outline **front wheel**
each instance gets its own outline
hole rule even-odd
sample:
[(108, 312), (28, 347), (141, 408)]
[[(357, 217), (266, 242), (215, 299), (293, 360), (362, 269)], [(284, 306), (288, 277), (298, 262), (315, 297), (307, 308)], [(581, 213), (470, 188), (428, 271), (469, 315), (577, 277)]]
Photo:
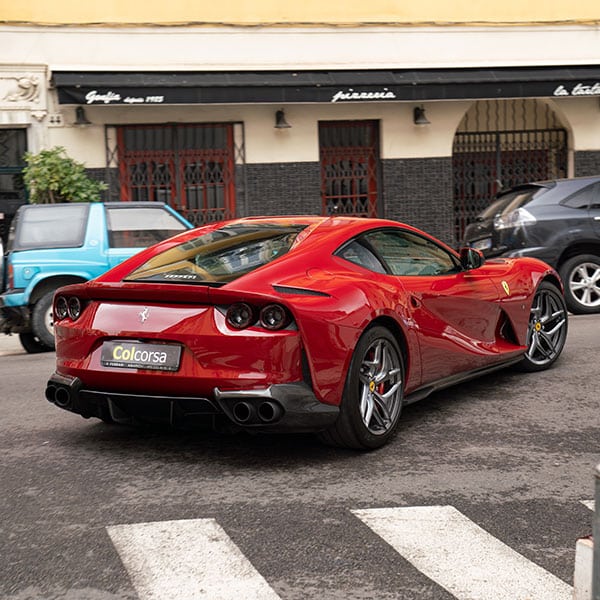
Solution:
[(560, 268), (560, 274), (565, 287), (565, 300), (570, 311), (576, 314), (583, 314), (600, 312), (600, 257), (586, 254), (573, 257), (565, 262)]
[(568, 323), (567, 308), (562, 294), (556, 286), (548, 282), (542, 282), (536, 291), (531, 308), (527, 336), (527, 350), (523, 359), (517, 366), (522, 370), (532, 372), (548, 369), (557, 359), (563, 350), (567, 335)]
[(383, 446), (394, 434), (398, 424), (403, 400), (404, 362), (398, 343), (389, 330), (380, 326), (374, 326), (366, 331), (359, 340), (354, 351), (347, 376), (338, 419), (329, 429), (319, 435), (321, 440), (330, 445), (361, 449), (373, 449)]

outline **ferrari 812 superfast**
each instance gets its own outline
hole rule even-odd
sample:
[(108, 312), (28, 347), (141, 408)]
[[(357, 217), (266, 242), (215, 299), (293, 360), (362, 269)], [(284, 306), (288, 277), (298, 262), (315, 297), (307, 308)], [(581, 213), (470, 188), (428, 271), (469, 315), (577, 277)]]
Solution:
[(485, 259), (478, 251), (467, 247), (458, 252), (415, 227), (389, 220), (334, 216), (258, 217), (215, 223), (180, 234), (143, 251), (94, 280), (58, 289), (54, 299), (54, 324), (56, 339), (56, 369), (47, 383), (46, 398), (55, 405), (78, 414), (118, 423), (167, 423), (184, 426), (206, 423), (218, 429), (273, 432), (315, 432), (327, 444), (370, 450), (383, 445), (395, 434), (403, 406), (448, 386), (512, 365), (526, 372), (547, 369), (558, 359), (566, 340), (568, 322), (560, 277), (546, 264), (533, 258)]

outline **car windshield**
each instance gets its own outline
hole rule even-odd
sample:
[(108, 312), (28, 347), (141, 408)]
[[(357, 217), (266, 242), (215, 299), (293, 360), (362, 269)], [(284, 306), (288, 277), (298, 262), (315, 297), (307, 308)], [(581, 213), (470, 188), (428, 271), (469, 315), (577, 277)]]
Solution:
[(236, 223), (198, 236), (158, 254), (136, 269), (126, 277), (124, 281), (139, 281), (192, 284), (197, 283), (219, 285), (232, 281), (280, 257), (288, 252), (305, 225), (292, 224), (288, 225), (272, 224)]

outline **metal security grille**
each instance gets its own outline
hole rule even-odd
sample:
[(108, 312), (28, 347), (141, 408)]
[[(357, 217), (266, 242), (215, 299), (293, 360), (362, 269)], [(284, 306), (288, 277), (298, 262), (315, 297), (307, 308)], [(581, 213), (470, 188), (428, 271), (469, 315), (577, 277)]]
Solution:
[(338, 213), (353, 216), (376, 217), (378, 213), (379, 149), (378, 121), (336, 121), (319, 123), (322, 214)]
[(474, 109), (468, 112), (454, 138), (453, 157), (455, 235), (457, 244), (461, 241), (465, 227), (483, 210), (490, 204), (501, 189), (532, 181), (563, 177), (567, 176), (567, 133), (548, 106), (534, 100), (516, 100), (512, 101), (488, 101), (476, 103)]
[(108, 165), (115, 161), (118, 167), (120, 198), (125, 201), (163, 201), (170, 205), (196, 225), (232, 218), (236, 212), (236, 196), (235, 173), (236, 157), (244, 154), (235, 143), (235, 124), (179, 124), (175, 125), (132, 125), (116, 127), (116, 160), (109, 155)]
[(27, 196), (22, 173), (25, 164), (23, 156), (27, 149), (27, 133), (25, 128), (0, 129), (0, 235), (5, 243), (11, 221), (18, 207), (26, 202)]

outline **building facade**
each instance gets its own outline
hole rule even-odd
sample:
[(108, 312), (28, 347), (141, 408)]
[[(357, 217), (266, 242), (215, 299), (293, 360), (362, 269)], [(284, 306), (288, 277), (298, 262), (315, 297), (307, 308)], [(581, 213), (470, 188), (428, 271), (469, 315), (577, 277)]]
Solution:
[(290, 7), (264, 0), (251, 4), (238, 0), (223, 6), (174, 0), (168, 6), (149, 0), (108, 7), (64, 1), (49, 6), (37, 1), (0, 9), (0, 197), (6, 214), (26, 199), (21, 173), (23, 153), (61, 145), (93, 175), (107, 183), (106, 199), (167, 201), (197, 224), (243, 215), (307, 213), (338, 213), (393, 218), (421, 227), (453, 245), (459, 244), (463, 228), (504, 187), (525, 181), (600, 173), (600, 5), (580, 0), (565, 6), (507, 1), (500, 7), (474, 7), (465, 2), (428, 1), (415, 6), (376, 0), (364, 8), (309, 2)]

